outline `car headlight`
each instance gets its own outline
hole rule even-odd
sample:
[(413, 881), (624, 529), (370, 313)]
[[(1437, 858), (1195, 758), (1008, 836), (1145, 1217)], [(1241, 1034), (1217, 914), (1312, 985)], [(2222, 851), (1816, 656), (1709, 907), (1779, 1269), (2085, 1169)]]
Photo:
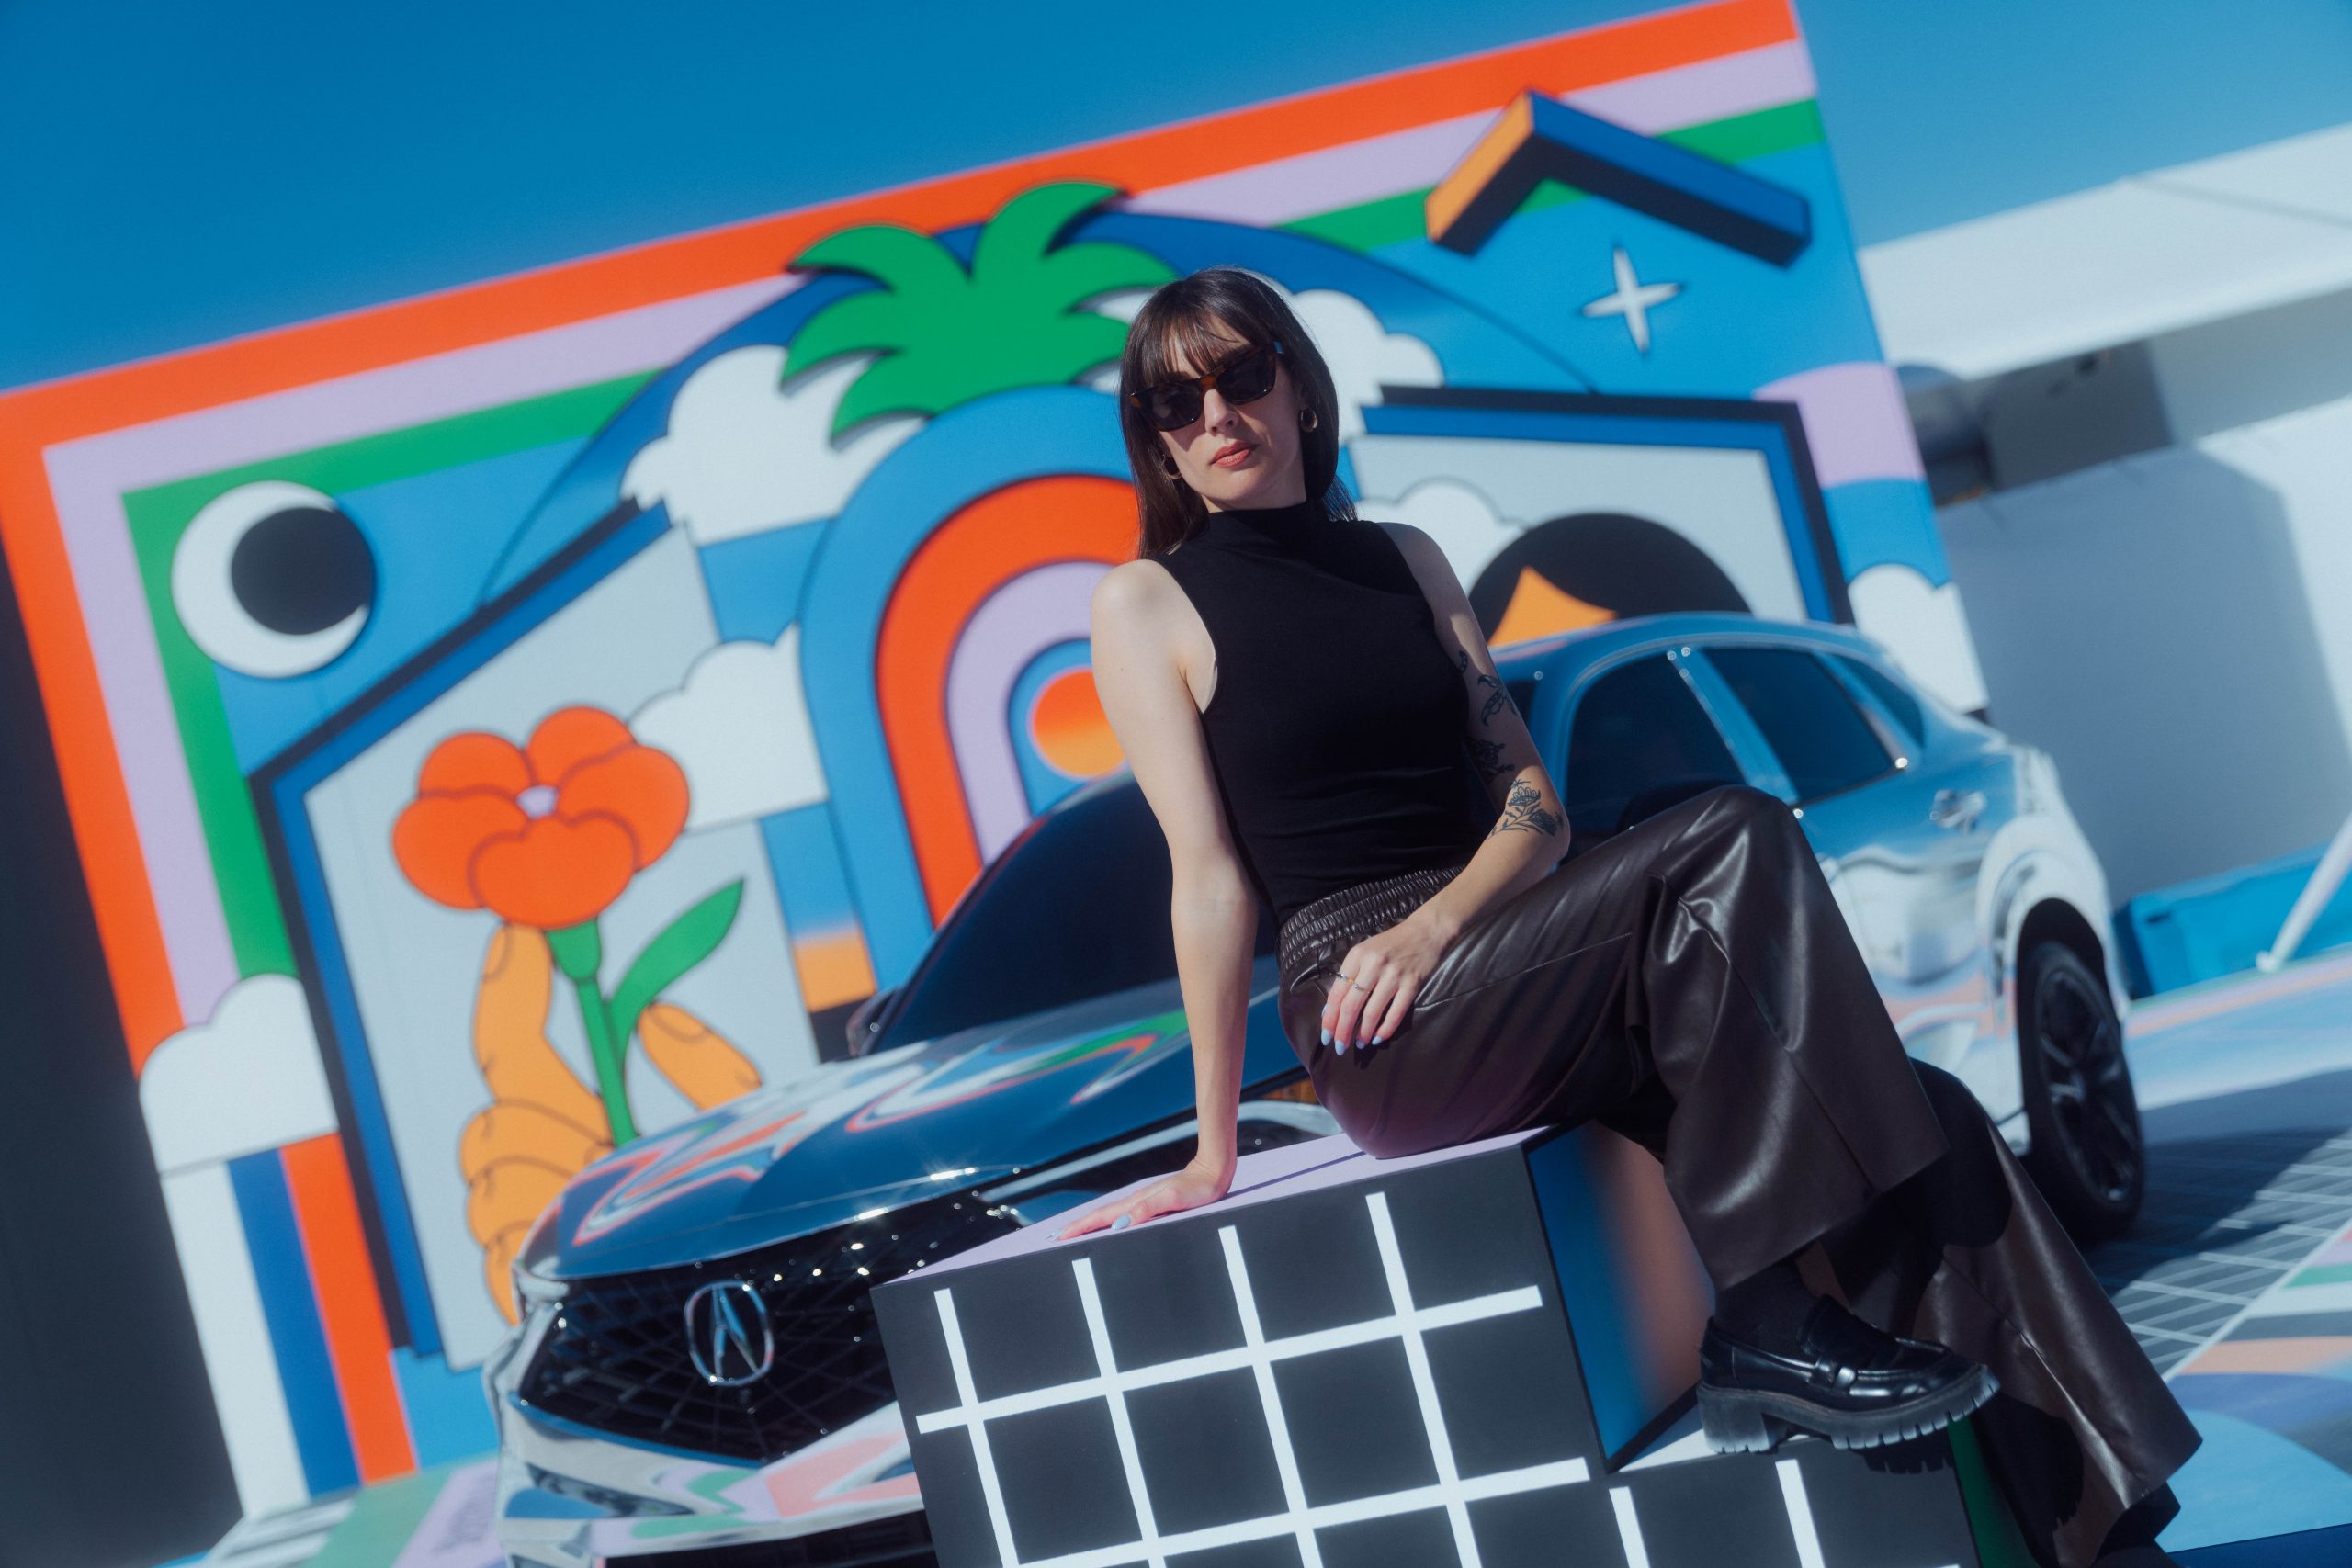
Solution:
[(560, 1303), (570, 1292), (571, 1281), (552, 1279), (525, 1269), (519, 1263), (513, 1268), (513, 1277), (518, 1297), (526, 1306)]
[(561, 1301), (570, 1292), (571, 1282), (533, 1269), (534, 1260), (543, 1264), (551, 1258), (553, 1250), (546, 1234), (560, 1209), (560, 1200), (549, 1203), (534, 1222), (515, 1253), (511, 1273), (518, 1298), (526, 1307)]
[(2053, 759), (2041, 748), (2027, 746), (2020, 750), (2017, 772), (2018, 805), (2020, 813), (2040, 814), (2063, 812), (2064, 808)]

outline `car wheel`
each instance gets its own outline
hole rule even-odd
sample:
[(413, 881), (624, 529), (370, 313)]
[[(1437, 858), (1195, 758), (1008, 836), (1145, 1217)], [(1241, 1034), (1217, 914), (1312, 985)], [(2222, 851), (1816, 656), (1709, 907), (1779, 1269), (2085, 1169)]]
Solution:
[(2123, 1030), (2104, 984), (2072, 949), (2053, 940), (2034, 944), (2019, 966), (2018, 1030), (2023, 1090), (2031, 1146), (2025, 1162), (2049, 1204), (2081, 1246), (2110, 1238), (2129, 1228), (2144, 1194), (2145, 1162), (2141, 1122), (2123, 1049)]

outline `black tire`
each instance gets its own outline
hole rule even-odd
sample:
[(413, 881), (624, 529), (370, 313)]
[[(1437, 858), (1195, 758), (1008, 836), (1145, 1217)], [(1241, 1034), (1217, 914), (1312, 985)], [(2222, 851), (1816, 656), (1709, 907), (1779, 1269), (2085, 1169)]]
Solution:
[(2071, 948), (2056, 941), (2037, 942), (2018, 964), (2018, 1034), (2023, 1092), (2031, 1147), (2024, 1161), (2045, 1199), (2080, 1247), (2121, 1235), (2136, 1216), (2144, 1195), (2146, 1161), (2140, 1116), (2123, 1050), (2123, 1031), (2104, 982)]

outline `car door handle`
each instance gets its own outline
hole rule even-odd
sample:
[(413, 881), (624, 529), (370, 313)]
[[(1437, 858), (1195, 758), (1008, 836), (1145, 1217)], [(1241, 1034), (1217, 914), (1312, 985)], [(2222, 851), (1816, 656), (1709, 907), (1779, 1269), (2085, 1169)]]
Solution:
[(1984, 791), (1973, 789), (1964, 792), (1942, 787), (1937, 791), (1928, 814), (1929, 820), (1937, 826), (1957, 831), (1966, 831), (1972, 829), (1988, 802)]

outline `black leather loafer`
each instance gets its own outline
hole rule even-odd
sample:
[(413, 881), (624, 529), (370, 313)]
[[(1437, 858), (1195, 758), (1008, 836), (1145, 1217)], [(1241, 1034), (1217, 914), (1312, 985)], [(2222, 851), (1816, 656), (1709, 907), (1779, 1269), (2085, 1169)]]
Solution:
[(1847, 1450), (1904, 1441), (1939, 1429), (1981, 1406), (1998, 1388), (1992, 1371), (1940, 1346), (1883, 1333), (1826, 1296), (1816, 1301), (1802, 1324), (1793, 1353), (1769, 1351), (1731, 1337), (1710, 1320), (1702, 1339), (1697, 1398), (1705, 1437), (1715, 1451), (1766, 1451), (1792, 1430), (1810, 1432)]

